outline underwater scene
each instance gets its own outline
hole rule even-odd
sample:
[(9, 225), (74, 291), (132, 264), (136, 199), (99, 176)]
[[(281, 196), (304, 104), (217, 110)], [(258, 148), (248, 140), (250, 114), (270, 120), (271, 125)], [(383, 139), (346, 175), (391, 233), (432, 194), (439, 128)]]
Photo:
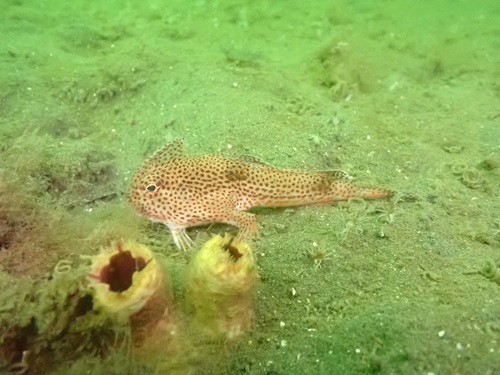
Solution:
[(500, 2), (493, 0), (316, 0), (312, 1), (148, 0), (67, 1), (1, 0), (0, 21), (0, 374), (51, 375), (198, 375), (408, 374), (431, 375), (500, 375)]

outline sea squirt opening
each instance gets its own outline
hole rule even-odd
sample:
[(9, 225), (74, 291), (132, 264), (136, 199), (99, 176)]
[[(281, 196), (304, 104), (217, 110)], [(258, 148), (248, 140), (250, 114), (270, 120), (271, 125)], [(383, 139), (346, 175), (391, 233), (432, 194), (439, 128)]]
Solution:
[(145, 260), (141, 257), (134, 258), (129, 250), (124, 251), (120, 249), (119, 253), (111, 257), (108, 265), (104, 266), (101, 271), (99, 277), (100, 282), (109, 284), (109, 291), (120, 293), (126, 291), (132, 284), (133, 273), (142, 271), (145, 268), (146, 264)]
[(237, 247), (238, 246), (233, 245), (233, 243), (234, 237), (231, 237), (228, 242), (224, 241), (221, 245), (222, 249), (227, 251), (230, 255), (233, 260), (236, 261), (243, 256), (243, 253), (240, 253)]
[(120, 319), (127, 319), (142, 309), (153, 295), (164, 288), (164, 277), (162, 268), (155, 258), (153, 252), (145, 246), (135, 241), (127, 241), (123, 242), (116, 242), (101, 250), (98, 254), (92, 257), (89, 273), (89, 282), (94, 291), (93, 296), (96, 306), (112, 314), (118, 314)]

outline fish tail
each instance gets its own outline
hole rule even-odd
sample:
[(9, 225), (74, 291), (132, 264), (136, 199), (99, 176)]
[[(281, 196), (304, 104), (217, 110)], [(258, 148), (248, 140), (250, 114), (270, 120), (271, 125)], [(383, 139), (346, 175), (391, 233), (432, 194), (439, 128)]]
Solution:
[(353, 197), (359, 197), (365, 199), (373, 199), (390, 198), (394, 196), (395, 192), (391, 190), (387, 189), (373, 188), (360, 187), (356, 187), (353, 193)]

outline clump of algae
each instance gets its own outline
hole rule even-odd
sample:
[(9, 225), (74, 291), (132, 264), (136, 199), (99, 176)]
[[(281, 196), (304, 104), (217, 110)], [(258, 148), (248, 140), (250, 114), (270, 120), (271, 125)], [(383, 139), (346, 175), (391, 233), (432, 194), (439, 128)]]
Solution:
[[(93, 289), (89, 286), (89, 259), (114, 241), (128, 238), (141, 239), (141, 226), (147, 224), (121, 202), (121, 188), (116, 188), (116, 172), (109, 154), (89, 142), (83, 142), (78, 152), (70, 153), (71, 145), (58, 145), (50, 135), (29, 136), (25, 135), (0, 151), (0, 158), (3, 162), (0, 169), (0, 373), (10, 371), (27, 374), (50, 373), (85, 374), (91, 366), (95, 374), (128, 373), (189, 373), (194, 350), (181, 324), (168, 326), (180, 329), (163, 331), (154, 326), (152, 336), (144, 339), (144, 332), (151, 333), (150, 328), (135, 330), (133, 324), (150, 322), (151, 314), (135, 320), (121, 321), (108, 311), (98, 307)], [(244, 279), (251, 289), (244, 289), (244, 301), (235, 295), (226, 299), (244, 307), (252, 300), (256, 271), (251, 252), (228, 241), (223, 249), (231, 254), (226, 281)], [(218, 316), (227, 318), (224, 333), (232, 339), (250, 327), (252, 313), (250, 309), (241, 315), (232, 310)], [(168, 332), (171, 336), (166, 340), (164, 335), (155, 332)], [(146, 256), (143, 261), (150, 262), (150, 257)]]
[(87, 139), (56, 138), (35, 132), (23, 135), (11, 143), (1, 154), (4, 168), (13, 172), (19, 183), (18, 190), (27, 191), (39, 199), (50, 197), (57, 200), (58, 205), (68, 209), (76, 208), (104, 197), (112, 196), (115, 185), (115, 172), (113, 162), (113, 154), (102, 146)]
[(47, 373), (59, 362), (75, 359), (85, 355), (105, 354), (120, 347), (127, 347), (129, 327), (118, 324), (107, 315), (94, 309), (93, 298), (86, 283), (88, 270), (82, 257), (94, 254), (101, 245), (117, 238), (139, 236), (140, 228), (136, 215), (124, 208), (121, 202), (98, 199), (105, 190), (116, 197), (120, 194), (114, 187), (112, 164), (107, 153), (90, 143), (73, 153), (68, 146), (63, 151), (53, 138), (44, 135), (34, 136), (24, 135), (0, 151), (0, 262), (0, 372), (11, 371), (26, 373)]
[(92, 249), (96, 249), (105, 241), (126, 236), (132, 236), (140, 232), (135, 215), (124, 209), (122, 205), (100, 200), (103, 189), (109, 192), (106, 196), (119, 195), (113, 181), (106, 182), (114, 172), (99, 180), (96, 176), (102, 173), (101, 167), (89, 164), (89, 154), (98, 161), (108, 158), (108, 152), (98, 153), (96, 145), (84, 147), (78, 152), (70, 152), (71, 145), (62, 154), (58, 153), (55, 139), (48, 136), (24, 135), (15, 141), (0, 154), (1, 163), (0, 170), (0, 266), (10, 274), (38, 279), (51, 270), (58, 260), (76, 256)]
[(26, 277), (17, 277), (0, 270), (0, 300), (5, 301), (0, 308), (0, 368), (28, 372), (34, 369), (43, 373), (59, 360), (70, 358), (85, 349), (104, 350), (106, 346), (92, 341), (97, 335), (110, 343), (114, 333), (105, 316), (97, 317), (92, 311), (92, 301), (82, 283), (85, 273), (82, 267), (74, 268), (68, 264), (63, 263), (58, 265), (48, 277), (38, 280), (33, 280)]

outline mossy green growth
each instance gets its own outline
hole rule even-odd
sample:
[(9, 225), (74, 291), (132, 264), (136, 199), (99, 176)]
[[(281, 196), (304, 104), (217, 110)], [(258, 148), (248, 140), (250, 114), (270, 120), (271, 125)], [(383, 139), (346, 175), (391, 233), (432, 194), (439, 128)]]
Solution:
[(35, 365), (39, 373), (49, 373), (58, 362), (86, 354), (104, 354), (116, 348), (116, 337), (121, 344), (127, 341), (128, 326), (117, 325), (106, 315), (94, 309), (92, 296), (86, 285), (88, 266), (80, 256), (93, 254), (99, 247), (111, 241), (127, 237), (138, 237), (140, 229), (135, 213), (126, 209), (123, 204), (94, 199), (104, 192), (115, 193), (115, 175), (107, 172), (111, 159), (94, 144), (88, 143), (75, 152), (71, 150), (71, 143), (59, 145), (48, 135), (24, 135), (0, 151), (0, 257), (0, 373), (11, 370), (26, 371)]
[(5, 337), (8, 333), (8, 327), (6, 325), (7, 322), (14, 323), (19, 326), (23, 327), (27, 326), (30, 322), (32, 315), (26, 312), (32, 304), (30, 301), (32, 298), (32, 284), (29, 279), (25, 278), (21, 279), (15, 278), (11, 276), (3, 271), (0, 271), (0, 299), (1, 303), (0, 308), (0, 344), (3, 343)]
[[(58, 265), (50, 276), (43, 280), (34, 281), (27, 278), (15, 278), (4, 272), (0, 272), (0, 301), (7, 301), (0, 309), (0, 369), (7, 369), (13, 365), (17, 365), (21, 353), (27, 352), (46, 371), (68, 356), (78, 357), (87, 353), (106, 353), (119, 343), (128, 343), (128, 326), (116, 323), (105, 314), (93, 309), (93, 301), (85, 282), (88, 269), (86, 264), (75, 265), (63, 262)], [(28, 361), (28, 367), (33, 364)]]
[(115, 173), (113, 169), (113, 155), (94, 142), (83, 139), (76, 140), (70, 138), (62, 139), (56, 139), (46, 134), (38, 134), (35, 132), (18, 137), (2, 154), (2, 160), (5, 166), (14, 171), (22, 191), (29, 191), (39, 199), (50, 197), (58, 199), (58, 205), (71, 208), (108, 194), (113, 191), (113, 179)]

